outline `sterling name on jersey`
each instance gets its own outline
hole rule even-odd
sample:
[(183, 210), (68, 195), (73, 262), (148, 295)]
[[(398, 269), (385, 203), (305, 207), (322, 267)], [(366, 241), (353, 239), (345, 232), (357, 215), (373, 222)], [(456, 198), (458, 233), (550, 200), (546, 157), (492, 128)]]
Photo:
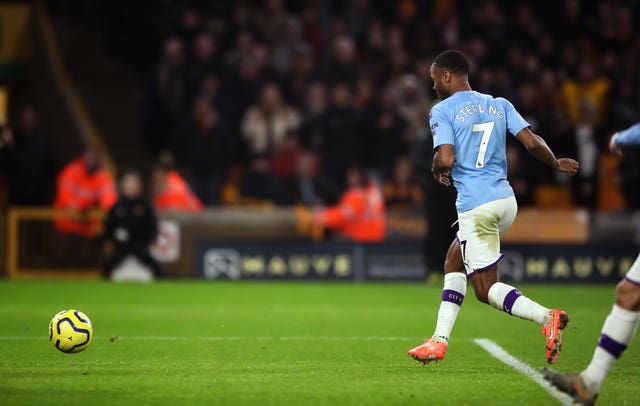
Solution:
[(508, 100), (473, 91), (461, 91), (455, 93), (432, 108), (430, 116), (430, 124), (434, 142), (434, 149), (443, 144), (450, 144), (454, 146), (456, 160), (451, 173), (458, 194), (456, 206), (458, 212), (467, 211), (487, 202), (513, 196), (513, 191), (507, 179), (506, 148), (506, 132), (515, 135), (529, 125)]

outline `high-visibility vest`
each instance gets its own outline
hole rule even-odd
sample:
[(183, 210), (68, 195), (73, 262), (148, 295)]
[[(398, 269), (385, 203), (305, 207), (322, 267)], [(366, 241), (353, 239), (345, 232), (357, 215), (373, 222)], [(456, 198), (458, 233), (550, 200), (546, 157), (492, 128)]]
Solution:
[[(57, 191), (54, 203), (54, 208), (62, 210), (71, 210), (81, 212), (86, 212), (92, 209), (101, 209), (107, 212), (118, 199), (114, 182), (110, 174), (105, 169), (99, 169), (90, 175), (87, 171), (83, 159), (79, 158), (70, 163), (62, 170), (57, 179)], [(97, 235), (101, 230), (101, 220), (97, 218), (89, 219), (74, 219), (60, 216), (54, 219), (54, 226), (63, 233), (73, 233), (88, 236)]]
[(351, 189), (344, 194), (339, 202), (336, 206), (325, 209), (320, 215), (319, 222), (329, 228), (336, 229), (346, 237), (355, 242), (379, 242), (385, 239), (386, 233), (386, 221), (384, 201), (380, 190), (374, 183), (365, 188)]
[(172, 170), (167, 173), (167, 183), (165, 188), (155, 197), (154, 202), (157, 211), (168, 211), (168, 210), (195, 213), (203, 211), (203, 204), (192, 191), (186, 181), (176, 171)]

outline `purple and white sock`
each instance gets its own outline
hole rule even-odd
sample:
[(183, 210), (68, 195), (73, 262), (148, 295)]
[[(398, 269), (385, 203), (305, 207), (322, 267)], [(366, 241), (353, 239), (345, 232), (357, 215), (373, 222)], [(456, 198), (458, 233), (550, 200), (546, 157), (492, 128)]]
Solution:
[(467, 287), (467, 279), (465, 274), (460, 272), (445, 273), (444, 280), (444, 284), (440, 308), (438, 314), (437, 322), (433, 338), (448, 341), (459, 311), (465, 296)]
[(501, 282), (497, 282), (491, 286), (488, 293), (489, 303), (494, 307), (507, 313), (524, 319), (533, 321), (543, 326), (548, 320), (550, 310), (542, 306), (523, 295), (519, 290), (511, 286)]
[(632, 340), (635, 335), (640, 317), (640, 313), (627, 310), (615, 305), (614, 305), (611, 312), (605, 321), (597, 346), (590, 364), (581, 374), (587, 385), (597, 393), (600, 389), (606, 377)]

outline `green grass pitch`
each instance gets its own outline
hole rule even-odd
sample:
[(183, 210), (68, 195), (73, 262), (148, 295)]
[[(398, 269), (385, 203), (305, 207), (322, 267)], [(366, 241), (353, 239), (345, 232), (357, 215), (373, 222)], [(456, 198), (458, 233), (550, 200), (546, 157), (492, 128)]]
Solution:
[[(101, 282), (0, 282), (0, 405), (98, 405), (103, 404), (170, 405), (201, 404), (342, 405), (395, 405), (414, 404), (467, 405), (557, 404), (555, 400), (533, 381), (497, 361), (473, 342), (473, 338), (487, 337), (536, 369), (545, 366), (544, 340), (537, 325), (504, 314), (476, 301), (470, 288), (443, 363), (424, 366), (410, 359), (405, 352), (431, 334), (440, 298), (440, 286), (423, 284), (382, 284), (243, 282), (163, 282), (151, 284), (113, 284)], [(566, 309), (572, 319), (565, 335), (564, 351), (556, 368), (563, 371), (581, 368), (590, 360), (599, 331), (613, 301), (613, 286), (576, 286), (522, 285), (522, 292), (543, 304)], [(95, 335), (91, 346), (82, 353), (70, 355), (58, 352), (48, 340), (48, 321), (57, 311), (71, 307), (84, 311), (93, 320)], [(598, 403), (604, 405), (636, 404), (640, 396), (640, 345), (631, 346), (605, 384)]]

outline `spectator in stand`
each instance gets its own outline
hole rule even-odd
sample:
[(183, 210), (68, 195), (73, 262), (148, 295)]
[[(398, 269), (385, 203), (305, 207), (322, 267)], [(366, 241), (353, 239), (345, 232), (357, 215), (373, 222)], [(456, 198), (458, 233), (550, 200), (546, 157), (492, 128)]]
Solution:
[(183, 41), (184, 44), (189, 44), (193, 43), (197, 35), (201, 32), (202, 28), (202, 22), (203, 16), (196, 10), (192, 8), (186, 8), (180, 15), (180, 19), (179, 23), (178, 34), (179, 38)]
[(0, 137), (0, 160), (3, 164), (0, 168), (7, 182), (8, 190), (8, 204), (13, 205), (46, 205), (51, 203), (53, 192), (54, 178), (56, 171), (56, 166), (53, 149), (46, 137), (39, 131), (36, 112), (32, 106), (26, 106), (19, 111), (17, 126), (13, 129), (5, 128)]
[(287, 133), (298, 128), (300, 124), (300, 115), (296, 110), (284, 103), (279, 87), (274, 83), (268, 83), (263, 87), (258, 104), (250, 106), (242, 122), (242, 136), (247, 145), (247, 150), (250, 155), (265, 155), (272, 156), (279, 151), (282, 146)]
[(148, 75), (149, 81), (146, 85), (145, 97), (143, 111), (143, 135), (145, 143), (153, 151), (163, 150), (170, 146), (177, 126), (184, 113), (187, 102), (187, 86), (185, 78), (185, 67), (183, 43), (178, 37), (170, 37), (165, 42), (163, 48), (163, 56), (160, 62), (155, 66), (153, 71)]
[(155, 239), (157, 234), (157, 219), (152, 206), (143, 198), (143, 190), (141, 177), (139, 173), (134, 171), (126, 171), (122, 176), (120, 182), (120, 198), (110, 210), (104, 225), (104, 230), (101, 240), (114, 243), (112, 253), (103, 261), (102, 272), (104, 278), (109, 278), (113, 270), (128, 256), (134, 256), (153, 271), (156, 277), (164, 277), (164, 271), (157, 261), (152, 257), (149, 247)]
[(279, 76), (278, 81), (282, 84), (283, 92), (287, 100), (294, 105), (303, 105), (305, 100), (307, 89), (320, 79), (316, 67), (316, 63), (309, 45), (303, 44), (295, 48), (293, 52), (292, 66), (288, 74)]
[(333, 41), (332, 50), (332, 55), (327, 74), (327, 79), (333, 84), (340, 82), (348, 83), (352, 84), (356, 83), (359, 78), (358, 71), (359, 71), (356, 57), (356, 47), (352, 38), (345, 34), (337, 36)]
[(401, 76), (399, 80), (390, 83), (390, 89), (397, 112), (404, 119), (408, 126), (408, 131), (407, 135), (409, 143), (412, 143), (415, 136), (426, 129), (425, 122), (425, 112), (429, 103), (429, 99), (426, 94), (423, 84), (417, 76), (413, 74), (408, 73)]
[(57, 179), (57, 191), (54, 203), (54, 209), (72, 211), (79, 214), (82, 218), (56, 217), (54, 223), (59, 231), (66, 234), (76, 234), (88, 237), (94, 237), (100, 232), (101, 226), (100, 220), (86, 217), (91, 210), (96, 209), (107, 211), (111, 208), (117, 199), (116, 189), (111, 175), (103, 167), (102, 160), (98, 152), (91, 147), (86, 147), (80, 157), (74, 160), (64, 167)]
[[(156, 151), (168, 145), (170, 137), (175, 133), (179, 144), (186, 142), (175, 130), (175, 111), (182, 121), (190, 114), (174, 107), (191, 105), (193, 97), (207, 97), (224, 118), (237, 148), (232, 155), (236, 163), (248, 162), (248, 154), (241, 145), (243, 120), (267, 81), (277, 83), (287, 104), (302, 109), (300, 145), (320, 154), (325, 174), (339, 184), (343, 184), (346, 167), (354, 163), (365, 166), (363, 153), (377, 120), (370, 119), (372, 106), (388, 85), (391, 89), (395, 111), (408, 123), (407, 139), (424, 134), (430, 94), (424, 70), (442, 47), (461, 49), (471, 55), (473, 64), (484, 67), (470, 78), (479, 90), (509, 98), (541, 133), (549, 134), (549, 144), (561, 144), (579, 120), (582, 98), (588, 98), (596, 107), (597, 125), (607, 131), (627, 127), (640, 109), (638, 70), (638, 48), (634, 28), (640, 20), (640, 8), (599, 0), (593, 2), (563, 1), (553, 10), (537, 7), (530, 2), (484, 1), (471, 9), (459, 6), (467, 3), (440, 1), (435, 2), (351, 0), (347, 2), (290, 1), (208, 2), (185, 0), (178, 5), (164, 4), (153, 8), (153, 19), (144, 14), (131, 21), (144, 20), (152, 42), (141, 51), (145, 56), (158, 47), (158, 39), (175, 32), (177, 41), (166, 39), (163, 55), (152, 73), (145, 100), (144, 133), (150, 147)], [(338, 83), (348, 83), (346, 94), (354, 93), (353, 100), (338, 109), (334, 101), (328, 113), (323, 88), (334, 89)], [(527, 178), (531, 192), (540, 184), (562, 182), (544, 169)], [(530, 175), (529, 158), (525, 158), (521, 171)], [(193, 53), (192, 58), (184, 58), (181, 43)], [(338, 130), (343, 135), (335, 136), (326, 130)], [(626, 159), (621, 165), (633, 165), (632, 159)], [(147, 6), (127, 11), (143, 10), (150, 11)], [(610, 86), (615, 94), (608, 96)]]
[(344, 237), (354, 242), (382, 242), (386, 235), (386, 221), (384, 201), (381, 190), (376, 183), (367, 178), (363, 170), (357, 167), (350, 167), (347, 172), (347, 189), (336, 206), (317, 210), (313, 217), (313, 222), (326, 228), (336, 230)]
[(357, 112), (361, 114), (365, 118), (371, 120), (374, 113), (376, 102), (376, 93), (374, 85), (369, 77), (363, 76), (355, 83), (355, 87), (353, 99), (353, 106)]
[(303, 38), (302, 33), (302, 28), (300, 19), (295, 17), (289, 17), (277, 27), (278, 35), (278, 39), (273, 48), (271, 56), (271, 65), (277, 75), (287, 75), (292, 69), (295, 57), (299, 50), (302, 50), (308, 47)]
[(273, 174), (280, 180), (293, 176), (295, 172), (296, 165), (299, 155), (302, 153), (298, 136), (298, 133), (292, 129), (286, 134), (281, 147), (271, 158), (271, 166)]
[(318, 174), (318, 161), (316, 155), (308, 151), (304, 151), (299, 154), (295, 163), (296, 166), (294, 175), (287, 179), (284, 183), (284, 194), (285, 198), (284, 203), (288, 205), (304, 205), (308, 207), (313, 207), (336, 204), (339, 196), (339, 190), (337, 186), (323, 176)]
[(173, 159), (167, 154), (163, 155), (152, 169), (150, 182), (151, 184), (151, 194), (156, 211), (160, 212), (169, 211), (175, 212), (198, 213), (203, 210), (203, 204), (192, 191), (188, 184), (173, 167)]
[(210, 105), (215, 106), (218, 110), (222, 104), (223, 105), (220, 95), (220, 89), (221, 85), (219, 76), (212, 72), (207, 72), (200, 78), (199, 87), (196, 91), (195, 98), (196, 99), (206, 100)]
[(564, 127), (570, 124), (567, 114), (563, 108), (563, 99), (558, 84), (558, 79), (553, 71), (547, 69), (542, 71), (537, 79), (535, 109), (535, 115), (538, 125), (536, 130), (545, 134), (550, 134), (550, 138), (560, 134), (564, 133), (565, 129)]
[(580, 160), (580, 170), (575, 177), (571, 178), (571, 183), (574, 200), (580, 207), (585, 207), (591, 209), (596, 209), (598, 201), (598, 181), (599, 151), (606, 143), (606, 134), (597, 123), (598, 119), (597, 110), (595, 105), (590, 100), (585, 98), (581, 103), (581, 107), (580, 116), (576, 124), (566, 136), (571, 153)]
[(411, 141), (410, 132), (406, 121), (400, 116), (396, 110), (390, 90), (387, 88), (379, 92), (378, 97), (377, 104), (373, 114), (373, 130), (368, 132), (366, 146), (367, 155), (366, 159), (367, 165), (371, 168), (377, 168), (387, 175), (391, 173), (395, 161), (401, 156), (406, 155), (410, 152)]
[(205, 31), (200, 33), (195, 37), (192, 48), (192, 59), (187, 74), (187, 79), (189, 90), (189, 95), (193, 96), (197, 91), (198, 86), (201, 82), (203, 77), (208, 74), (219, 72), (220, 68), (220, 61), (218, 55), (218, 44), (213, 34), (209, 32)]
[(582, 116), (583, 99), (587, 99), (595, 108), (596, 122), (599, 125), (604, 124), (607, 118), (606, 103), (611, 85), (610, 79), (598, 74), (595, 67), (589, 61), (582, 61), (579, 65), (577, 79), (569, 79), (562, 85), (562, 91), (565, 99), (566, 107), (569, 117), (573, 123), (578, 123)]
[(233, 32), (234, 37), (232, 38), (233, 42), (233, 46), (225, 53), (224, 60), (225, 68), (227, 71), (232, 72), (239, 67), (244, 58), (252, 57), (252, 49), (256, 42), (253, 30), (247, 27), (243, 27)]
[(260, 92), (264, 85), (264, 73), (262, 68), (254, 56), (250, 54), (242, 56), (237, 65), (232, 67), (232, 71), (224, 81), (220, 93), (220, 99), (225, 101), (220, 106), (221, 111), (229, 125), (229, 127), (234, 134), (238, 133), (243, 119), (249, 106), (259, 98)]
[(391, 179), (384, 184), (383, 191), (386, 208), (390, 211), (409, 211), (422, 209), (423, 201), (423, 194), (422, 189), (419, 184), (415, 181), (412, 175), (412, 164), (409, 156), (404, 156), (397, 159), (395, 163)]
[(305, 100), (302, 115), (302, 119), (300, 131), (301, 143), (305, 148), (320, 152), (322, 141), (323, 120), (327, 107), (327, 91), (325, 85), (321, 82), (313, 82), (306, 91)]
[(635, 100), (637, 97), (637, 91), (631, 79), (623, 78), (615, 85), (615, 93), (611, 98), (611, 124), (613, 128), (624, 128), (628, 127), (637, 121), (638, 115), (637, 107), (635, 104)]
[(532, 172), (527, 170), (527, 161), (525, 156), (523, 155), (521, 146), (512, 143), (508, 143), (506, 148), (507, 168), (507, 176), (516, 197), (519, 205), (524, 206), (529, 205), (534, 202), (533, 177)]
[(253, 157), (246, 172), (241, 176), (239, 184), (240, 200), (242, 204), (260, 206), (274, 206), (279, 203), (282, 199), (280, 188), (277, 180), (271, 171), (270, 163), (268, 157), (262, 155), (258, 155)]
[(278, 37), (278, 29), (286, 23), (289, 17), (283, 0), (266, 0), (264, 3), (264, 7), (261, 12), (254, 15), (257, 27), (262, 35), (270, 45), (276, 44)]
[(194, 104), (192, 121), (187, 124), (185, 129), (182, 133), (183, 139), (180, 144), (180, 148), (174, 148), (179, 152), (177, 162), (188, 169), (188, 180), (191, 187), (202, 202), (206, 205), (218, 204), (219, 200), (220, 188), (226, 178), (232, 158), (233, 144), (232, 136), (226, 124), (215, 108), (204, 99), (197, 99)]
[(357, 114), (352, 104), (352, 91), (346, 83), (337, 83), (331, 89), (331, 105), (322, 117), (322, 133), (321, 147), (323, 167), (323, 173), (333, 182), (339, 185), (344, 185), (347, 170), (350, 166), (362, 164), (364, 160), (363, 152), (365, 143), (363, 138), (367, 135), (361, 131), (364, 125), (362, 117)]

